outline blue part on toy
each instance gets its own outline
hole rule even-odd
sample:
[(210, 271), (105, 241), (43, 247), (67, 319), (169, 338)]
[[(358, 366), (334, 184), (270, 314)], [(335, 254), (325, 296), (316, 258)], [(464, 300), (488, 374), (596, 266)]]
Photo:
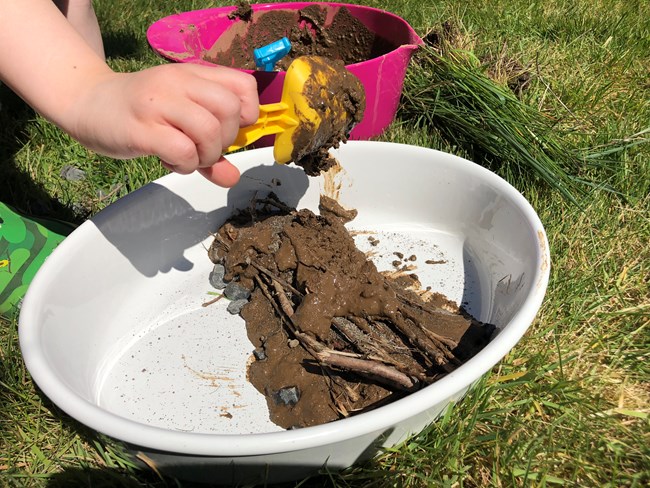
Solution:
[(283, 37), (283, 38), (268, 45), (255, 49), (254, 50), (255, 63), (257, 67), (261, 68), (265, 71), (273, 71), (277, 62), (282, 58), (288, 54), (291, 48), (291, 43), (287, 37)]

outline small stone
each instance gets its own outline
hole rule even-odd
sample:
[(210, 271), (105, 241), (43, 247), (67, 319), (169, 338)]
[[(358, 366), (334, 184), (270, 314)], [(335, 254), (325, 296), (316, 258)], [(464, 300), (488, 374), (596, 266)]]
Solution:
[(229, 303), (227, 307), (227, 311), (233, 315), (236, 315), (240, 313), (244, 306), (248, 303), (248, 299), (240, 299), (238, 300), (234, 300)]
[(83, 205), (79, 203), (73, 203), (72, 208), (72, 210), (75, 216), (81, 218), (86, 218), (90, 215), (90, 210), (86, 207)]
[(250, 290), (235, 282), (230, 282), (232, 283), (228, 283), (224, 290), (224, 296), (229, 299), (233, 301), (242, 300), (248, 300), (251, 294)]
[(267, 359), (267, 356), (265, 350), (262, 348), (256, 348), (255, 350), (254, 348), (253, 354), (256, 359), (257, 360), (261, 361)]
[(216, 289), (222, 290), (228, 285), (224, 281), (225, 271), (225, 267), (221, 264), (215, 264), (214, 267), (209, 276), (209, 281), (212, 286)]
[(287, 406), (291, 406), (296, 405), (300, 398), (300, 390), (295, 386), (289, 386), (291, 387), (286, 387), (279, 390), (273, 394), (274, 399), (277, 404), (283, 404)]
[(295, 348), (299, 346), (299, 341), (296, 339), (292, 339), (288, 341), (288, 347), (291, 348)]
[(60, 172), (60, 176), (66, 180), (71, 181), (77, 181), (85, 179), (86, 175), (84, 171), (72, 165), (64, 165)]

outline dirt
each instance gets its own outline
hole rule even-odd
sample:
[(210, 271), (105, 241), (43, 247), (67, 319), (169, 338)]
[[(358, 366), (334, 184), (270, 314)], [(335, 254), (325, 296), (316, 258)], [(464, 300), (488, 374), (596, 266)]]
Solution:
[(494, 327), (476, 321), (443, 296), (423, 290), (416, 275), (407, 271), (380, 273), (368, 256), (359, 250), (345, 224), (356, 216), (356, 210), (343, 209), (335, 200), (321, 196), (320, 216), (307, 209), (298, 210), (288, 207), (272, 194), (252, 201), (248, 208), (239, 211), (219, 229), (209, 250), (209, 259), (226, 267), (224, 281), (237, 284), (251, 292), (250, 299), (240, 312), (246, 323), (247, 333), (256, 350), (248, 372), (249, 381), (266, 397), (272, 422), (287, 429), (318, 425), (379, 407), (430, 384), (456, 368), (479, 351), (489, 340)]
[(318, 115), (321, 123), (315, 124), (302, 114), (296, 114), (301, 121), (292, 136), (292, 161), (303, 168), (308, 175), (317, 176), (334, 165), (328, 151), (346, 141), (353, 127), (362, 120), (365, 108), (365, 93), (361, 81), (345, 69), (346, 65), (366, 60), (389, 52), (397, 47), (372, 32), (360, 21), (352, 16), (348, 8), (317, 5), (311, 5), (302, 9), (288, 9), (253, 11), (248, 2), (241, 2), (228, 18), (236, 21), (219, 38), (204, 56), (205, 60), (225, 66), (255, 70), (254, 49), (267, 45), (284, 37), (290, 38), (291, 47), (290, 53), (277, 63), (276, 70), (286, 70), (294, 60), (300, 58), (314, 60), (310, 63), (314, 74), (305, 87), (304, 94), (310, 101), (309, 105)]
[(226, 66), (253, 70), (257, 69), (254, 59), (253, 49), (265, 46), (286, 36), (291, 41), (291, 51), (275, 65), (277, 70), (286, 70), (293, 59), (306, 55), (315, 55), (343, 61), (345, 65), (353, 64), (377, 57), (392, 51), (398, 46), (372, 32), (360, 21), (353, 16), (347, 7), (312, 5), (299, 10), (294, 9), (281, 10), (253, 11), (243, 2), (230, 16), (235, 22), (213, 45), (203, 56), (204, 60)]
[(365, 108), (365, 94), (361, 81), (346, 69), (342, 61), (316, 56), (305, 56), (300, 58), (309, 66), (311, 74), (305, 83), (302, 94), (317, 117), (318, 123), (306, 113), (296, 112), (300, 122), (292, 135), (293, 150), (291, 156), (294, 163), (302, 167), (308, 176), (317, 176), (332, 167), (336, 162), (329, 154), (329, 149), (338, 147), (340, 143), (347, 141), (352, 128), (363, 119)]

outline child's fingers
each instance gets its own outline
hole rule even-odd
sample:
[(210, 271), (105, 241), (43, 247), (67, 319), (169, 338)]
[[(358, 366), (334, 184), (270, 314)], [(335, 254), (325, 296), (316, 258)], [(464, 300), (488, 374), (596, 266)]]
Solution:
[[(206, 108), (190, 102), (167, 107), (164, 119), (171, 127), (185, 134), (194, 144), (197, 156), (196, 160), (191, 162), (195, 167), (207, 167), (218, 161), (222, 154), (224, 141), (232, 141), (236, 136), (238, 129), (237, 118), (217, 118)], [(184, 165), (188, 163), (187, 159), (180, 160), (169, 160), (170, 163)]]
[[(242, 104), (237, 95), (220, 84), (216, 84), (202, 78), (196, 78), (188, 89), (187, 96), (197, 105), (191, 109), (185, 104), (178, 107), (173, 119), (176, 126), (187, 133), (197, 143), (200, 159), (200, 167), (208, 167), (220, 158), (222, 152), (236, 139), (240, 126)], [(213, 116), (213, 121), (203, 110), (208, 111)], [(196, 107), (203, 109), (196, 111)]]
[(253, 124), (257, 119), (259, 115), (259, 100), (256, 79), (250, 74), (231, 68), (219, 66), (212, 67), (199, 65), (187, 64), (188, 68), (193, 71), (200, 77), (221, 85), (231, 91), (239, 97), (241, 103), (240, 118), (240, 125), (245, 126)]
[(169, 170), (181, 174), (189, 174), (196, 170), (210, 181), (220, 186), (228, 188), (233, 186), (239, 181), (240, 173), (238, 169), (226, 159), (221, 157), (212, 165), (202, 168), (197, 167), (198, 153), (193, 142), (181, 132), (170, 127), (160, 127), (155, 136), (151, 137), (152, 145), (148, 153), (156, 155), (161, 159), (161, 164)]
[(172, 171), (182, 174), (190, 174), (198, 168), (199, 160), (198, 151), (195, 142), (182, 132), (172, 126), (159, 125), (153, 130), (148, 132), (146, 141), (140, 145), (142, 153), (157, 156), (163, 161), (166, 168)]

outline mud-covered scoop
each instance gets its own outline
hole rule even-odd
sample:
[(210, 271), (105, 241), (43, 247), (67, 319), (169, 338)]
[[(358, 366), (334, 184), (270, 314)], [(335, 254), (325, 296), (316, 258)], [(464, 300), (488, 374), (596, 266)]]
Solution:
[(227, 150), (235, 150), (250, 144), (265, 135), (277, 134), (274, 145), (274, 158), (279, 163), (293, 162), (303, 167), (308, 175), (317, 175), (331, 166), (328, 150), (346, 140), (354, 125), (362, 119), (365, 107), (365, 94), (362, 84), (357, 77), (348, 71), (342, 61), (316, 56), (302, 56), (293, 61), (286, 72), (281, 101), (277, 103), (260, 105), (260, 117), (255, 124), (241, 129), (236, 140)]

